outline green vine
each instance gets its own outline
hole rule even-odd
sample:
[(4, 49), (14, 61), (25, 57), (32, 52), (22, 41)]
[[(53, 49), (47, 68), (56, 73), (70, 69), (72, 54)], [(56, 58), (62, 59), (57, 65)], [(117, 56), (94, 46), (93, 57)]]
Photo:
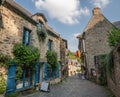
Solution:
[(39, 50), (36, 48), (32, 46), (26, 46), (19, 43), (18, 43), (14, 45), (13, 49), (13, 53), (15, 57), (15, 61), (16, 60), (18, 64), (22, 64), (29, 65), (33, 64), (37, 61), (39, 60), (40, 54)]
[(23, 73), (22, 66), (17, 66), (16, 71), (16, 78), (15, 79), (16, 81), (20, 79), (21, 78)]
[(120, 39), (120, 29), (114, 28), (113, 28), (108, 37), (108, 41), (110, 46), (114, 46), (112, 47), (116, 46), (117, 42), (118, 43)]
[(6, 67), (6, 69), (9, 65), (9, 63), (11, 59), (8, 55), (3, 55), (5, 54), (0, 53), (0, 66)]
[(114, 68), (113, 55), (113, 51), (111, 51), (108, 55), (108, 56), (107, 60), (108, 58), (107, 63), (107, 67), (108, 73), (112, 80), (114, 81)]
[(2, 73), (0, 73), (0, 94), (3, 94), (5, 92), (6, 88), (6, 81)]
[(57, 53), (54, 51), (48, 50), (46, 53), (47, 63), (48, 61), (49, 67), (51, 67), (53, 71), (55, 71), (57, 67), (58, 60)]
[(15, 57), (14, 60), (15, 60), (17, 65), (16, 68), (17, 68), (16, 71), (16, 80), (19, 80), (22, 76), (23, 71), (22, 68), (23, 65), (32, 66), (33, 66), (34, 69), (36, 67), (32, 65), (36, 64), (34, 63), (39, 60), (40, 54), (39, 50), (36, 48), (32, 46), (26, 46), (19, 43), (18, 43), (14, 45), (13, 49), (13, 53)]
[(105, 84), (106, 86), (107, 80), (106, 75), (106, 71), (107, 59), (107, 55), (106, 54), (100, 55), (99, 56), (100, 60), (99, 58), (100, 62), (98, 63), (100, 64), (98, 68), (99, 72), (99, 75), (100, 73), (98, 80), (99, 78), (99, 84), (104, 86)]
[(43, 29), (39, 29), (39, 27), (36, 31), (39, 39), (39, 41), (44, 41), (46, 39), (47, 35), (47, 34), (46, 30), (42, 28)]

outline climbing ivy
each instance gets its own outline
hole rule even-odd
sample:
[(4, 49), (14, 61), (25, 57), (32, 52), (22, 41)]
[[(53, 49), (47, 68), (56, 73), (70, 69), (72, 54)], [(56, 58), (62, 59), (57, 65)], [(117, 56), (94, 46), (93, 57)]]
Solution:
[(40, 53), (38, 49), (32, 46), (26, 46), (19, 43), (18, 43), (14, 45), (13, 49), (13, 53), (15, 57), (14, 58), (15, 61), (17, 65), (16, 66), (16, 81), (20, 79), (22, 76), (23, 70), (22, 69), (23, 65), (25, 65), (32, 66), (34, 70), (35, 66), (34, 65), (37, 60), (38, 62), (40, 55)]
[(113, 80), (113, 83), (115, 81), (114, 78), (115, 80), (114, 75), (114, 68), (113, 55), (113, 51), (112, 51), (108, 54), (107, 59), (107, 69), (109, 77)]
[(0, 73), (0, 94), (3, 94), (5, 92), (6, 88), (6, 81), (2, 73)]
[(112, 47), (116, 46), (117, 42), (118, 43), (120, 39), (120, 29), (114, 28), (113, 28), (108, 37), (108, 41), (110, 46), (114, 46)]
[(44, 28), (40, 29), (39, 28), (36, 30), (38, 37), (39, 41), (44, 41), (45, 40), (47, 36), (47, 32)]
[(51, 67), (53, 71), (55, 71), (57, 67), (58, 60), (57, 53), (54, 51), (48, 50), (46, 53), (47, 63), (48, 61), (49, 67)]
[(15, 61), (16, 60), (18, 64), (22, 64), (29, 65), (33, 64), (37, 61), (39, 60), (40, 54), (39, 50), (36, 48), (32, 46), (26, 46), (19, 43), (18, 43), (14, 45), (13, 49), (13, 53), (15, 57)]
[(7, 68), (9, 65), (10, 60), (11, 60), (10, 56), (2, 54), (1, 52), (0, 54), (0, 66), (2, 66)]

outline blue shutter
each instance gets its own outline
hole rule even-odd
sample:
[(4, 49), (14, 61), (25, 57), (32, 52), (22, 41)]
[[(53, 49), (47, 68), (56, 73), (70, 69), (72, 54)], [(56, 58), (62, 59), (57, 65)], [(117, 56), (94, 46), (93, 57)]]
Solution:
[(48, 63), (46, 61), (44, 64), (44, 80), (48, 80)]
[(24, 63), (23, 74), (23, 87), (25, 87), (25, 86), (26, 74), (25, 76), (26, 72), (26, 65)]
[(34, 68), (30, 67), (30, 86), (32, 86), (33, 82), (32, 84), (33, 80), (32, 82), (33, 76), (33, 69)]
[(35, 84), (38, 83), (39, 83), (39, 79), (40, 69), (40, 63), (38, 61), (36, 64), (36, 69), (35, 80)]
[(60, 77), (60, 64), (58, 62), (57, 65), (58, 63), (56, 73), (56, 78)]
[(8, 76), (7, 83), (6, 92), (7, 94), (12, 93), (15, 91), (16, 87), (15, 79), (16, 73), (16, 66), (13, 64), (12, 63), (9, 67), (8, 72)]

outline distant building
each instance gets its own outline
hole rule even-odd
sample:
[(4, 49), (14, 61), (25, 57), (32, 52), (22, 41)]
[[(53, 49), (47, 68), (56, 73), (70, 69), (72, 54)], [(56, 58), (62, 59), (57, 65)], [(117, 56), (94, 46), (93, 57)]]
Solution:
[(79, 40), (79, 45), (78, 47), (81, 53), (82, 63), (86, 66), (88, 70), (88, 74), (90, 75), (91, 74), (91, 70), (93, 70), (97, 68), (98, 67), (97, 60), (97, 56), (99, 55), (108, 54), (111, 50), (112, 49), (109, 45), (108, 42), (108, 38), (109, 32), (113, 29), (111, 28), (115, 27), (109, 20), (105, 18), (105, 17), (102, 13), (100, 9), (101, 8), (95, 7), (97, 8), (94, 8), (92, 12), (93, 14), (92, 18), (90, 20), (84, 30), (82, 34), (77, 37)]
[(68, 49), (67, 40), (63, 39), (61, 39), (60, 44), (60, 58), (61, 62), (60, 60), (61, 66), (61, 77), (67, 77), (68, 75)]

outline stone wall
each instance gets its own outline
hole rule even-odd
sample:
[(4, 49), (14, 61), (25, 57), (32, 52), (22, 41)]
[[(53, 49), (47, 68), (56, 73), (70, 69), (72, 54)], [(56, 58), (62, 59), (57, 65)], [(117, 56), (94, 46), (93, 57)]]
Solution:
[(112, 29), (113, 25), (98, 11), (98, 12), (96, 15), (94, 12), (93, 16), (87, 26), (85, 30), (85, 37), (84, 35), (85, 41), (85, 45), (87, 56), (87, 64), (89, 72), (90, 72), (91, 67), (92, 68), (95, 68), (95, 63), (94, 56), (100, 55), (102, 54), (106, 54), (110, 52), (111, 48), (109, 46), (107, 40), (108, 42), (108, 35), (110, 30)]
[(20, 42), (18, 43), (22, 43), (23, 35), (23, 31), (24, 27), (29, 28), (27, 29), (31, 30), (31, 38), (30, 43), (36, 47), (39, 48), (39, 44), (38, 39), (36, 32), (36, 28), (37, 26), (33, 24), (24, 18), (24, 15), (23, 17), (19, 15), (19, 12), (17, 12), (13, 9), (10, 9), (9, 6), (2, 6), (1, 9), (2, 9), (1, 14), (2, 12), (2, 17), (3, 25), (4, 27), (0, 29), (0, 52), (4, 53), (2, 54), (13, 56), (12, 52), (13, 46), (14, 44)]
[(112, 75), (114, 76), (112, 76), (113, 78), (113, 79), (108, 75), (107, 79), (108, 81), (108, 87), (113, 91), (116, 96), (116, 97), (120, 97), (120, 91), (119, 93), (120, 89), (120, 43), (118, 43), (118, 44), (115, 48), (113, 52), (113, 54), (114, 66), (113, 71), (114, 71)]
[(48, 41), (51, 40), (52, 42), (52, 50), (54, 50), (56, 52), (58, 56), (58, 60), (60, 61), (60, 39), (61, 39), (57, 34), (47, 23), (47, 21), (44, 15), (40, 13), (38, 13), (34, 15), (33, 14), (32, 18), (37, 21), (41, 23), (44, 28), (46, 29), (47, 33), (47, 37), (44, 41), (40, 41), (39, 43), (40, 49), (40, 55), (41, 53), (40, 57), (40, 61), (42, 62), (46, 62), (46, 53), (48, 49)]
[(42, 40), (39, 44), (40, 46), (40, 50), (41, 54), (40, 52), (41, 56), (40, 54), (41, 62), (47, 61), (46, 60), (46, 53), (48, 49), (48, 41), (49, 39), (52, 40), (52, 50), (54, 50), (58, 55), (58, 59), (60, 62), (60, 38), (54, 37), (50, 35), (49, 34), (48, 32), (47, 39), (46, 37), (45, 41), (42, 42)]

